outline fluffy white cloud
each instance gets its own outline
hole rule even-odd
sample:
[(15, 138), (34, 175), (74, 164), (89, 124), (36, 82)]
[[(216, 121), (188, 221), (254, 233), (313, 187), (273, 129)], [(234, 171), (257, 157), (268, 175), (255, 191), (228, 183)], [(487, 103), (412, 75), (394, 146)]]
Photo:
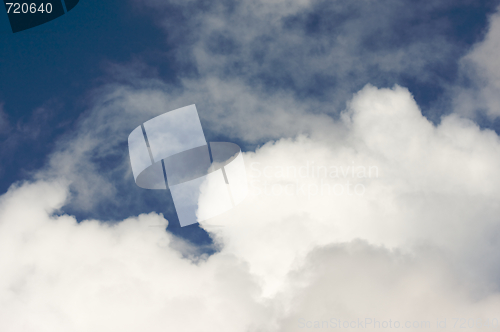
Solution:
[(496, 200), (500, 193), (500, 179), (496, 171), (500, 165), (500, 141), (494, 132), (480, 129), (470, 121), (453, 116), (446, 117), (437, 128), (423, 116), (407, 90), (397, 87), (393, 90), (375, 88), (368, 86), (356, 95), (342, 119), (346, 132), (341, 139), (329, 140), (302, 137), (269, 143), (246, 157), (253, 196), (247, 199), (243, 207), (226, 216), (225, 227), (212, 230), (235, 252), (248, 257), (255, 272), (280, 285), (293, 264), (315, 246), (350, 241), (360, 238), (374, 244), (411, 250), (413, 246), (426, 245), (444, 248), (456, 259), (474, 265), (474, 271), (490, 272), (490, 282), (498, 279), (497, 250), (499, 242), (491, 236), (499, 231), (497, 216), (499, 211)]
[(158, 226), (168, 224), (163, 217), (154, 213), (128, 219), (115, 224), (108, 224), (93, 220), (77, 223), (74, 218), (66, 215), (56, 217), (51, 214), (63, 204), (66, 194), (65, 185), (39, 182), (11, 189), (2, 199), (0, 210), (0, 264), (2, 273), (0, 279), (0, 330), (5, 331), (136, 331), (145, 329), (149, 331), (162, 331), (174, 328), (179, 331), (200, 331), (205, 329), (227, 331), (245, 330), (248, 326), (270, 319), (262, 306), (257, 305), (254, 300), (258, 293), (258, 287), (242, 262), (229, 253), (217, 255), (195, 262), (183, 257), (180, 252), (171, 248), (172, 241), (180, 241)]
[[(477, 299), (468, 294), (467, 289), (450, 267), (449, 263), (433, 251), (421, 251), (417, 257), (410, 257), (381, 248), (371, 247), (359, 240), (349, 244), (334, 245), (322, 248), (311, 253), (306, 264), (300, 270), (294, 271), (291, 278), (292, 298), (289, 303), (288, 313), (279, 323), (279, 331), (293, 331), (318, 330), (313, 327), (323, 327), (319, 330), (338, 330), (343, 327), (353, 331), (383, 331), (389, 329), (410, 328), (414, 330), (425, 329), (431, 331), (448, 330), (469, 325), (474, 332), (485, 328), (483, 324), (489, 320), (491, 330), (491, 317), (496, 317), (500, 299), (499, 293), (493, 294)], [(463, 318), (458, 321), (452, 318)], [(473, 323), (467, 319), (475, 319)]]
[[(163, 217), (154, 213), (132, 217), (116, 223), (88, 220), (77, 223), (72, 216), (55, 214), (68, 198), (73, 164), (82, 159), (79, 152), (68, 149), (55, 154), (60, 162), (74, 158), (66, 172), (43, 172), (46, 180), (16, 185), (0, 199), (0, 331), (135, 331), (139, 330), (160, 331), (287, 331), (302, 330), (300, 322), (373, 318), (378, 320), (429, 321), (435, 329), (437, 318), (463, 318), (497, 318), (499, 271), (497, 265), (500, 250), (498, 215), (500, 143), (497, 135), (455, 115), (446, 117), (437, 128), (423, 116), (409, 92), (405, 88), (383, 89), (368, 86), (355, 95), (340, 120), (310, 134), (270, 142), (245, 156), (251, 188), (251, 195), (238, 207), (203, 224), (220, 247), (220, 251), (210, 256), (192, 257), (193, 247), (156, 226), (167, 223)], [(88, 117), (83, 128), (97, 127), (106, 116), (103, 112)], [(82, 130), (70, 143), (76, 147), (100, 137), (87, 137)], [(87, 150), (99, 155), (107, 155), (109, 145)]]

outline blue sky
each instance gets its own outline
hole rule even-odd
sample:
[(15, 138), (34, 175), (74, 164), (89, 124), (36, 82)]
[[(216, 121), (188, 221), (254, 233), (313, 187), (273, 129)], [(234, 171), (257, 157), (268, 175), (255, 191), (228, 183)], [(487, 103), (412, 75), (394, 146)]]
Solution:
[[(498, 303), (500, 286), (498, 204), (500, 108), (500, 65), (496, 59), (500, 35), (499, 1), (447, 0), (431, 1), (371, 0), (319, 1), (238, 1), (82, 0), (73, 10), (53, 21), (19, 33), (11, 33), (6, 14), (0, 15), (0, 195), (0, 234), (8, 239), (48, 230), (74, 240), (74, 245), (53, 238), (58, 253), (68, 251), (89, 265), (77, 271), (91, 275), (87, 281), (46, 263), (35, 251), (50, 253), (55, 249), (47, 242), (5, 242), (6, 250), (20, 249), (20, 266), (0, 258), (0, 268), (11, 268), (15, 280), (30, 263), (50, 275), (62, 275), (59, 286), (76, 277), (84, 289), (106, 289), (92, 271), (108, 271), (97, 262), (109, 260), (111, 275), (131, 274), (152, 289), (137, 291), (131, 298), (143, 300), (158, 290), (160, 302), (175, 308), (168, 291), (158, 286), (165, 270), (177, 266), (171, 277), (181, 283), (193, 271), (208, 279), (208, 286), (197, 295), (179, 293), (183, 307), (193, 298), (209, 307), (209, 293), (220, 297), (221, 325), (209, 319), (213, 316), (194, 304), (201, 320), (211, 326), (246, 331), (272, 320), (275, 331), (294, 330), (297, 319), (314, 320), (315, 313), (330, 320), (328, 297), (338, 297), (345, 317), (365, 314), (375, 307), (359, 305), (365, 300), (350, 276), (321, 268), (323, 262), (344, 266), (346, 271), (361, 271), (374, 262), (383, 267), (360, 279), (374, 286), (365, 292), (374, 298), (385, 292), (392, 294), (377, 313), (386, 317), (398, 312), (397, 303), (410, 298), (406, 313), (422, 306), (436, 309), (406, 290), (415, 287), (436, 295), (450, 313), (462, 310), (487, 317)], [(284, 184), (280, 175), (253, 179), (256, 191), (242, 208), (213, 221), (227, 227), (212, 229), (210, 223), (180, 228), (169, 191), (144, 190), (135, 185), (129, 163), (127, 137), (134, 128), (158, 114), (196, 103), (206, 140), (234, 142), (244, 150), (249, 174), (289, 167), (298, 169), (313, 160), (317, 165), (346, 167), (378, 165), (382, 177), (358, 182), (367, 188), (367, 197), (317, 198), (262, 194), (264, 186)], [(78, 325), (76, 311), (81, 310), (90, 323), (99, 321), (87, 305), (67, 314), (69, 326), (55, 313), (52, 322), (63, 329)], [(352, 303), (324, 280), (329, 279), (346, 284), (358, 302)], [(245, 312), (244, 318), (227, 316), (226, 300)], [(451, 284), (468, 296), (454, 298), (453, 289), (432, 289)], [(36, 317), (43, 302), (34, 301), (28, 314)], [(44, 298), (43, 287), (33, 287), (32, 299)], [(223, 280), (237, 295), (228, 295), (218, 287)], [(124, 301), (122, 310), (140, 311), (133, 302)], [(129, 253), (136, 247), (151, 255), (146, 258)], [(285, 180), (310, 186), (312, 180), (299, 178)], [(116, 298), (103, 291), (103, 303), (115, 303)], [(146, 261), (150, 262), (144, 275), (134, 268)], [(13, 332), (20, 326), (12, 319), (4, 329)], [(105, 258), (86, 250), (95, 244)], [(117, 285), (130, 285), (133, 281), (116, 277)], [(383, 280), (391, 280), (402, 289), (391, 289)], [(214, 278), (223, 270), (235, 277)], [(170, 327), (182, 327), (182, 321), (171, 320)], [(169, 242), (167, 253), (155, 251)], [(477, 307), (470, 298), (484, 299)], [(115, 256), (116, 248), (130, 254)], [(27, 230), (15, 228), (21, 220)], [(242, 286), (250, 293), (237, 293)], [(161, 233), (147, 233), (157, 227)]]
[[(175, 81), (177, 75), (171, 63), (164, 56), (168, 51), (164, 36), (143, 12), (137, 13), (133, 4), (120, 2), (82, 1), (77, 10), (45, 24), (20, 33), (12, 34), (6, 15), (2, 15), (2, 56), (0, 98), (3, 104), (3, 109), (12, 128), (10, 134), (14, 134), (14, 138), (4, 137), (1, 185), (3, 193), (15, 182), (29, 179), (32, 172), (43, 166), (58, 137), (73, 130), (76, 121), (88, 105), (87, 96), (95, 89), (111, 80), (110, 65), (138, 61), (144, 61), (153, 66), (165, 81)], [(97, 214), (78, 211), (82, 218), (90, 216), (105, 218), (117, 218), (116, 214), (107, 214), (104, 210)], [(165, 193), (153, 193), (165, 200)], [(43, 109), (37, 114), (37, 109)], [(147, 212), (150, 207), (145, 206)]]
[[(24, 174), (16, 174), (15, 170), (22, 168), (33, 170), (41, 166), (45, 155), (50, 152), (54, 139), (66, 131), (71, 131), (72, 124), (85, 109), (85, 99), (89, 92), (105, 81), (107, 62), (126, 62), (157, 50), (157, 43), (164, 37), (156, 28), (149, 23), (146, 16), (133, 14), (132, 5), (119, 2), (86, 1), (79, 4), (78, 11), (72, 12), (46, 24), (15, 34), (11, 33), (6, 15), (1, 16), (2, 35), (1, 100), (12, 124), (29, 123), (35, 109), (49, 105), (50, 109), (44, 117), (47, 124), (39, 126), (43, 137), (35, 148), (32, 142), (25, 142), (22, 149), (15, 149), (19, 155), (11, 161), (20, 163), (12, 164), (8, 176), (2, 177), (2, 190), (4, 191), (15, 181), (23, 178)], [(172, 77), (168, 64), (164, 62), (165, 79)], [(115, 13), (110, 16), (103, 13)]]

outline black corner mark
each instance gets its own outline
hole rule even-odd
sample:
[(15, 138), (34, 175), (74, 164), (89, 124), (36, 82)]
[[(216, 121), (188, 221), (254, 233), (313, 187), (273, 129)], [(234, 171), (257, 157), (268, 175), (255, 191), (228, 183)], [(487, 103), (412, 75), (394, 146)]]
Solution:
[(13, 32), (16, 33), (45, 23), (65, 14), (65, 10), (62, 1), (65, 1), (66, 10), (69, 11), (75, 7), (79, 0), (4, 0), (5, 7), (10, 23)]
[(40, 25), (52, 20), (60, 16), (64, 15), (64, 9), (60, 0), (51, 0), (45, 1), (35, 0), (31, 0), (31, 2), (13, 2), (16, 0), (4, 0), (5, 6), (12, 30), (15, 33)]

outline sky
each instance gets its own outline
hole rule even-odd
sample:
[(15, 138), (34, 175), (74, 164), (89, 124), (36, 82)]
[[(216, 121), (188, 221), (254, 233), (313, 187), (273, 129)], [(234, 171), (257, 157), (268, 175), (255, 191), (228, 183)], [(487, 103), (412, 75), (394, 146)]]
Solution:
[[(498, 331), (500, 300), (500, 98), (500, 1), (447, 0), (425, 1), (395, 0), (213, 0), (145, 0), (107, 1), (81, 0), (73, 10), (48, 23), (13, 34), (6, 14), (0, 16), (0, 331), (301, 331), (320, 330), (385, 331), (389, 329)], [(155, 116), (195, 103), (207, 142), (233, 142), (241, 146), (249, 187), (248, 197), (231, 211), (194, 225), (180, 227), (170, 190), (144, 190), (135, 184), (126, 140), (133, 129)]]

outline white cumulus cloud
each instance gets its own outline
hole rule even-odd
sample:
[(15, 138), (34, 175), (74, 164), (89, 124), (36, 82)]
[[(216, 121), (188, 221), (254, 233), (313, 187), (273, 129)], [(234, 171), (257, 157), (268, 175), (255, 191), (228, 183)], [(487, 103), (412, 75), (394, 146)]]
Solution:
[(45, 180), (14, 185), (0, 200), (0, 330), (5, 331), (139, 331), (207, 331), (302, 331), (302, 325), (318, 321), (370, 319), (405, 322), (428, 321), (434, 329), (438, 318), (448, 318), (448, 327), (453, 323), (452, 318), (497, 319), (499, 270), (497, 266), (500, 251), (498, 214), (500, 143), (497, 135), (455, 115), (447, 116), (438, 127), (423, 117), (411, 94), (404, 88), (383, 89), (367, 86), (353, 97), (340, 120), (330, 127), (333, 132), (323, 131), (269, 142), (255, 151), (245, 153), (250, 189), (249, 197), (235, 209), (201, 224), (209, 231), (220, 250), (211, 256), (192, 256), (193, 247), (157, 226), (168, 222), (156, 213), (131, 217), (119, 222), (85, 220), (78, 223), (73, 217), (58, 211), (70, 197), (67, 173), (44, 175)]

